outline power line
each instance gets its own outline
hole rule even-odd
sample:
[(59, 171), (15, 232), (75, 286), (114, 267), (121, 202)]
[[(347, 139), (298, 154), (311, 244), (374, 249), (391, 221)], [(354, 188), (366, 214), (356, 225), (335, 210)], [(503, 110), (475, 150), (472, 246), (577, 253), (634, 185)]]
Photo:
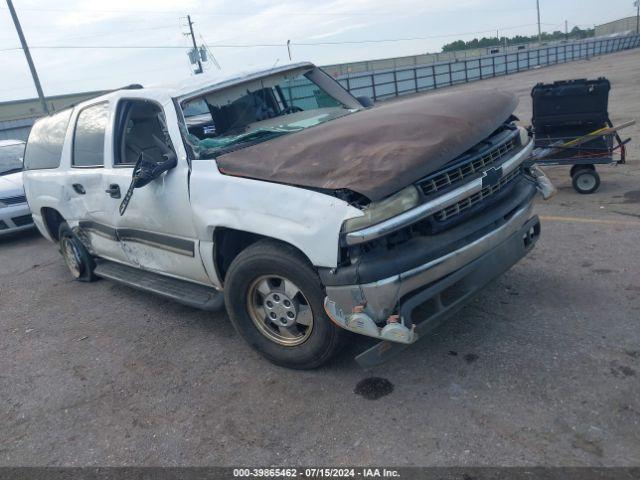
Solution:
[[(496, 32), (493, 30), (482, 30), (484, 31), (466, 32), (438, 35), (394, 38), (333, 41), (306, 42), (302, 41), (294, 42), (289, 43), (292, 46), (301, 46), (306, 47), (369, 44), (416, 41), (445, 38), (459, 37), (471, 35), (477, 35)], [(38, 45), (29, 47), (33, 50), (88, 50), (93, 49), (116, 50), (139, 50), (143, 49), (160, 50), (185, 49), (185, 45)], [(230, 44), (208, 44), (207, 46), (211, 48), (278, 48), (286, 46), (286, 42), (280, 43)], [(534, 26), (538, 24), (525, 24), (500, 28), (501, 31), (505, 31)], [(7, 52), (21, 50), (20, 46), (0, 49), (0, 52)], [(554, 26), (559, 26), (562, 24), (541, 23), (541, 25)], [(165, 26), (160, 27), (153, 27), (149, 29), (161, 28), (165, 28)]]
[[(436, 14), (456, 14), (472, 12), (492, 13), (515, 12), (520, 12), (534, 9), (530, 8), (518, 8), (516, 9), (498, 9), (494, 10), (482, 9), (471, 10), (467, 9), (426, 11), (407, 13), (399, 13), (398, 11), (380, 12), (364, 12), (360, 11), (344, 12), (319, 12), (315, 11), (301, 12), (276, 12), (280, 16), (330, 16), (334, 17), (347, 16), (352, 17), (381, 16), (387, 17), (392, 16), (411, 16), (423, 14), (433, 15)], [(134, 14), (185, 15), (187, 11), (181, 10), (141, 10), (107, 9), (81, 9), (59, 8), (45, 8), (25, 7), (20, 10), (39, 12), (57, 12), (90, 13)], [(198, 16), (224, 17), (235, 16), (252, 16), (265, 12), (248, 11), (246, 12), (198, 12)], [(7, 10), (1, 7), (0, 10)]]
[[(298, 46), (315, 46), (344, 45), (382, 43), (425, 40), (483, 34), (484, 33), (493, 33), (493, 30), (486, 30), (482, 31), (470, 32), (414, 37), (378, 39), (370, 39), (347, 41), (291, 42), (291, 45)], [(31, 49), (184, 49), (185, 45), (80, 45), (40, 45), (36, 46), (32, 46)], [(280, 43), (233, 44), (209, 44), (209, 47), (216, 48), (247, 48), (270, 47), (279, 47), (286, 46), (286, 42)], [(534, 25), (535, 24), (527, 24), (502, 28), (503, 31), (526, 27)], [(16, 46), (11, 48), (1, 49), (0, 51), (6, 51), (17, 50)]]

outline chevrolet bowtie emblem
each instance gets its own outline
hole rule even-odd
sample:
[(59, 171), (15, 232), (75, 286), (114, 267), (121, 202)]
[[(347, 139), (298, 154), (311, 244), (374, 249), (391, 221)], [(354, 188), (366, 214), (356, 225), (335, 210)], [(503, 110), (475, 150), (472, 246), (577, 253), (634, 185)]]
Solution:
[(491, 168), (483, 172), (482, 183), (482, 188), (492, 187), (498, 184), (502, 177), (503, 172), (501, 167), (496, 168)]

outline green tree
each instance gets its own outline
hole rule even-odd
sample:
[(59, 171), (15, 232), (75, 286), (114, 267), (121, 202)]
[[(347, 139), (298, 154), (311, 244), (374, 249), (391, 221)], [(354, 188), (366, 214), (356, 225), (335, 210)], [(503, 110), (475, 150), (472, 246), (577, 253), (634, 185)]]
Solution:
[[(480, 39), (476, 38), (469, 41), (457, 40), (447, 44), (442, 47), (442, 52), (449, 52), (461, 50), (494, 47), (498, 45), (502, 46), (506, 42), (508, 46), (519, 45), (538, 42), (538, 36), (525, 36), (517, 35), (513, 37), (500, 37), (502, 38), (492, 37), (488, 38), (484, 37)], [(595, 36), (595, 29), (582, 29), (576, 26), (568, 34), (568, 39), (575, 40), (589, 38)], [(564, 40), (566, 36), (564, 32), (560, 31), (554, 31), (553, 33), (543, 32), (541, 36), (543, 42)]]

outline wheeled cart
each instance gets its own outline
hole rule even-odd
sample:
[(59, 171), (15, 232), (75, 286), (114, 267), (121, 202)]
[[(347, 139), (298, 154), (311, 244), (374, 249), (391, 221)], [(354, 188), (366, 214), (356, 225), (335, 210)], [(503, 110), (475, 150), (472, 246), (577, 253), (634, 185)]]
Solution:
[(600, 178), (595, 165), (620, 164), (626, 163), (626, 145), (631, 139), (622, 140), (618, 132), (636, 122), (631, 122), (615, 127), (609, 118), (608, 109), (608, 97), (611, 86), (607, 79), (600, 78), (596, 80), (576, 80), (560, 81), (549, 84), (538, 84), (532, 89), (533, 109), (532, 132), (536, 146), (531, 159), (538, 165), (564, 165), (571, 166), (570, 173), (573, 187), (579, 194), (592, 194), (600, 187)]

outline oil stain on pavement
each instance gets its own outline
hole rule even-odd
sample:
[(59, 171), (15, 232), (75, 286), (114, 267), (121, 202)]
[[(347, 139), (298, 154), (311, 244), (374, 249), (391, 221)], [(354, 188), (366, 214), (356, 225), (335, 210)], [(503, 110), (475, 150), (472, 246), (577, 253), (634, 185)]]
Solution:
[(363, 397), (369, 400), (377, 400), (393, 392), (394, 388), (393, 384), (389, 380), (378, 377), (370, 377), (360, 381), (356, 386), (354, 390), (354, 393)]

